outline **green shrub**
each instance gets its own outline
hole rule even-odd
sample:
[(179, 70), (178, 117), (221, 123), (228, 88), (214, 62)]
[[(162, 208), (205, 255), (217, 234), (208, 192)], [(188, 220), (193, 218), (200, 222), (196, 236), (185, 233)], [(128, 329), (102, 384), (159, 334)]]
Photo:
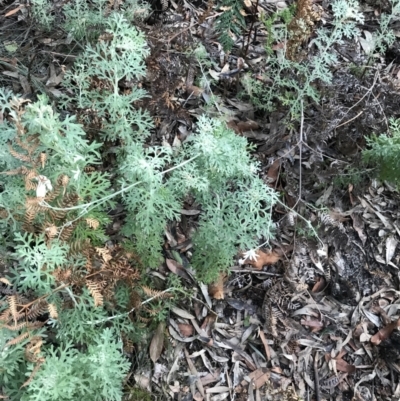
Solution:
[(389, 181), (398, 185), (400, 184), (400, 120), (391, 119), (389, 125), (389, 133), (378, 135), (374, 134), (369, 138), (367, 138), (367, 143), (370, 148), (363, 151), (364, 160), (370, 165), (376, 168), (377, 174), (381, 179)]
[[(116, 6), (107, 0), (93, 0), (89, 2), (85, 0), (71, 0), (62, 5), (57, 11), (62, 15), (62, 19), (61, 26), (68, 34), (72, 38), (79, 41), (89, 41), (96, 40), (102, 32), (104, 28), (109, 15), (116, 10)], [(38, 24), (41, 29), (48, 31), (55, 27), (55, 14), (52, 3), (47, 0), (32, 0), (32, 15), (34, 22)], [(141, 0), (127, 0), (117, 6), (119, 12), (129, 21), (137, 21), (145, 19), (150, 14), (150, 7), (149, 3)]]
[[(57, 113), (44, 94), (33, 104), (0, 89), (0, 110), (7, 115), (0, 127), (0, 149), (1, 155), (0, 230), (7, 240), (0, 244), (11, 265), (8, 276), (0, 279), (8, 286), (0, 304), (0, 353), (2, 360), (0, 379), (2, 390), (12, 400), (121, 400), (123, 378), (130, 367), (121, 351), (121, 338), (135, 342), (140, 330), (127, 317), (137, 296), (135, 289), (139, 273), (135, 264), (117, 246), (114, 251), (104, 246), (107, 213), (117, 199), (124, 201), (126, 217), (122, 232), (127, 238), (127, 247), (136, 251), (145, 266), (157, 267), (162, 259), (164, 232), (169, 222), (179, 220), (184, 203), (190, 201), (201, 212), (193, 238), (194, 252), (191, 261), (201, 280), (212, 282), (221, 271), (229, 267), (237, 250), (257, 247), (261, 238), (267, 241), (272, 235), (271, 207), (277, 199), (275, 192), (258, 178), (258, 165), (250, 156), (251, 147), (245, 138), (236, 135), (221, 121), (202, 116), (198, 120), (196, 130), (178, 149), (145, 143), (153, 127), (149, 114), (134, 105), (147, 94), (135, 84), (145, 73), (144, 59), (149, 53), (144, 36), (120, 14), (112, 12), (102, 24), (102, 34), (97, 41), (86, 45), (82, 54), (66, 75), (64, 83), (66, 95), (59, 102), (65, 110), (64, 117)], [(112, 188), (110, 175), (95, 169), (101, 162), (101, 149), (105, 141), (115, 145), (117, 160)], [(119, 85), (122, 80), (134, 82), (130, 91), (123, 91)], [(96, 134), (86, 135), (97, 124)]]
[[(137, 79), (145, 74), (143, 59), (148, 54), (143, 35), (130, 27), (120, 16), (114, 15), (107, 22), (108, 29), (114, 33), (112, 39), (87, 46), (82, 56), (77, 60), (75, 68), (65, 75), (65, 85), (72, 95), (62, 101), (67, 108), (71, 105), (83, 110), (90, 108), (102, 122), (101, 137), (112, 141), (119, 140), (123, 144), (118, 151), (121, 192), (128, 214), (122, 233), (134, 242), (136, 250), (145, 264), (156, 268), (160, 262), (165, 227), (170, 220), (179, 220), (184, 201), (190, 197), (194, 197), (202, 209), (198, 230), (194, 238), (195, 250), (193, 264), (201, 278), (207, 281), (213, 280), (221, 269), (227, 269), (238, 248), (254, 247), (261, 237), (269, 238), (272, 233), (269, 210), (275, 199), (274, 193), (257, 178), (257, 164), (250, 159), (248, 141), (232, 133), (222, 122), (202, 116), (199, 120), (196, 133), (178, 150), (173, 151), (170, 147), (145, 146), (144, 141), (149, 136), (152, 123), (148, 114), (134, 107), (135, 102), (146, 95), (144, 91), (134, 86), (128, 94), (122, 92), (118, 86), (121, 79)], [(102, 81), (101, 89), (93, 89), (90, 83), (97, 79)]]

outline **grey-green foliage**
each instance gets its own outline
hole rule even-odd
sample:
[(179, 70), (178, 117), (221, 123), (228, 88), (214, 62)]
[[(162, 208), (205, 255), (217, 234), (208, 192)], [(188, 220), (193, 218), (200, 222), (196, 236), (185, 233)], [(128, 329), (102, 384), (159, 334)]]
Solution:
[[(165, 227), (169, 221), (179, 220), (184, 201), (192, 196), (202, 209), (198, 232), (194, 238), (195, 252), (193, 263), (201, 277), (209, 281), (216, 277), (219, 271), (228, 267), (238, 247), (245, 248), (254, 247), (262, 237), (268, 239), (272, 232), (270, 208), (275, 199), (274, 193), (257, 178), (257, 164), (250, 158), (247, 140), (236, 135), (221, 122), (204, 116), (199, 119), (196, 132), (178, 151), (168, 147), (151, 146), (143, 144), (152, 126), (149, 114), (134, 107), (135, 101), (145, 96), (145, 92), (134, 85), (128, 95), (119, 89), (120, 79), (134, 80), (144, 75), (144, 58), (149, 53), (143, 35), (120, 16), (112, 15), (107, 22), (107, 31), (112, 33), (112, 39), (87, 46), (84, 52), (75, 65), (66, 75), (65, 84), (72, 95), (64, 99), (64, 105), (68, 108), (71, 104), (83, 110), (88, 109), (95, 110), (103, 125), (101, 135), (109, 140), (120, 140), (122, 144), (118, 153), (121, 192), (128, 214), (121, 232), (133, 240), (137, 251), (146, 265), (157, 267), (160, 262)], [(90, 82), (95, 79), (102, 80), (102, 89), (93, 89)], [(167, 175), (164, 170), (172, 170)]]
[[(39, 169), (39, 173), (49, 179), (54, 185), (60, 175), (64, 174), (71, 178), (68, 187), (68, 192), (74, 192), (80, 194), (81, 204), (95, 198), (103, 198), (109, 194), (110, 183), (107, 174), (98, 172), (91, 174), (85, 173), (85, 167), (98, 164), (100, 159), (99, 149), (100, 145), (94, 141), (90, 142), (85, 138), (86, 134), (81, 125), (76, 122), (74, 116), (67, 116), (63, 119), (54, 110), (46, 96), (40, 95), (37, 102), (27, 106), (21, 117), (15, 109), (9, 109), (9, 115), (15, 121), (19, 121), (25, 132), (24, 138), (20, 139), (23, 143), (26, 137), (32, 137), (37, 134), (40, 144), (32, 154), (32, 159), (37, 160), (41, 152), (47, 153), (47, 161), (44, 167)], [(22, 223), (13, 220), (12, 216), (18, 214), (18, 210), (24, 213), (23, 205), (27, 196), (36, 196), (35, 191), (26, 192), (23, 179), (18, 175), (0, 175), (0, 181), (2, 188), (0, 195), (0, 207), (9, 213), (9, 219), (14, 223), (14, 229), (18, 229)], [(2, 144), (0, 152), (4, 156), (0, 161), (0, 167), (3, 172), (17, 169), (21, 167), (32, 168), (33, 166), (12, 156), (8, 150), (8, 144), (12, 144), (14, 150), (22, 155), (26, 155), (26, 150), (20, 147), (15, 140), (18, 135), (18, 130), (16, 124), (7, 121), (0, 125), (0, 140)], [(0, 108), (10, 108), (6, 98), (0, 98)], [(112, 206), (112, 201), (108, 201), (108, 205)]]
[(20, 262), (13, 276), (13, 280), (18, 287), (23, 291), (33, 291), (36, 295), (41, 296), (51, 292), (54, 285), (54, 278), (52, 274), (57, 267), (61, 267), (68, 262), (67, 255), (70, 248), (64, 243), (57, 241), (53, 241), (51, 248), (47, 246), (43, 237), (39, 237), (29, 233), (22, 233), (17, 232), (15, 235), (15, 259)]
[(380, 178), (394, 183), (399, 186), (400, 182), (400, 119), (390, 119), (389, 129), (390, 128), (388, 133), (378, 135), (374, 134), (369, 138), (367, 138), (367, 144), (369, 145), (369, 149), (363, 151), (364, 160), (372, 166), (376, 168)]
[(394, 19), (398, 19), (400, 15), (400, 0), (388, 0), (392, 6), (391, 13), (382, 13), (380, 17), (379, 30), (373, 34), (373, 51), (376, 51), (381, 54), (385, 52), (387, 48), (391, 46), (394, 42), (396, 37), (394, 31), (390, 28), (390, 24)]
[(83, 40), (86, 42), (95, 39), (97, 39), (106, 20), (105, 16), (107, 8), (108, 2), (107, 0), (94, 0), (91, 2), (84, 0), (72, 0), (63, 6), (63, 11), (65, 16), (64, 29), (75, 39), (80, 41)]
[[(168, 221), (179, 218), (179, 214), (185, 200), (191, 197), (195, 199), (202, 211), (197, 231), (193, 239), (195, 250), (192, 262), (200, 278), (206, 281), (213, 281), (219, 272), (229, 266), (238, 248), (247, 249), (255, 247), (261, 238), (268, 239), (272, 236), (272, 228), (270, 209), (276, 198), (276, 194), (257, 177), (257, 164), (250, 158), (247, 140), (236, 135), (221, 121), (203, 116), (198, 121), (196, 133), (189, 140), (175, 155), (171, 149), (135, 147), (135, 153), (129, 152), (125, 161), (121, 166), (121, 173), (124, 178), (124, 187), (138, 183), (134, 190), (125, 193), (125, 202), (130, 213), (123, 231), (127, 235), (134, 235), (140, 254), (149, 265), (156, 267), (159, 262), (159, 257), (163, 240), (163, 232)], [(170, 164), (175, 169), (168, 175), (161, 173)]]
[(197, 133), (193, 136), (180, 156), (181, 159), (193, 158), (193, 161), (173, 173), (167, 185), (173, 188), (178, 188), (181, 194), (185, 196), (189, 194), (195, 198), (202, 208), (202, 212), (198, 229), (193, 239), (196, 250), (192, 262), (201, 278), (211, 282), (218, 271), (230, 265), (233, 256), (239, 247), (241, 250), (254, 248), (261, 238), (269, 239), (273, 231), (270, 213), (270, 209), (276, 198), (275, 192), (265, 185), (257, 176), (258, 165), (249, 154), (250, 148), (245, 138), (235, 135), (233, 131), (229, 130), (223, 122), (203, 116), (198, 121)]
[(54, 16), (52, 12), (52, 5), (50, 1), (46, 0), (32, 0), (31, 5), (32, 3), (32, 12), (34, 20), (39, 24), (41, 28), (48, 31), (52, 28), (54, 20)]
[[(136, 86), (129, 93), (121, 94), (119, 88), (119, 82), (123, 79), (135, 81), (145, 74), (145, 68), (144, 59), (149, 53), (143, 33), (131, 26), (122, 15), (114, 13), (106, 20), (105, 29), (111, 36), (92, 44), (88, 44), (83, 53), (77, 60), (73, 69), (65, 75), (64, 86), (70, 89), (72, 96), (66, 97), (63, 103), (67, 107), (72, 104), (76, 107), (83, 110), (94, 110), (103, 123), (103, 129), (104, 137), (110, 140), (120, 139), (130, 144), (133, 140), (142, 141), (146, 138), (152, 125), (148, 114), (137, 109), (133, 106), (134, 102), (145, 96), (145, 92)], [(94, 79), (101, 80), (105, 88), (92, 89)]]
[[(65, 18), (64, 28), (74, 39), (87, 42), (98, 38), (104, 27), (111, 9), (109, 0), (94, 0), (90, 3), (84, 0), (72, 0), (63, 7)], [(127, 0), (122, 3), (120, 12), (128, 21), (137, 20), (141, 20), (147, 17), (150, 11), (149, 3), (139, 0)]]
[[(332, 73), (331, 69), (338, 61), (334, 46), (343, 44), (345, 38), (350, 39), (359, 35), (358, 23), (363, 23), (363, 16), (358, 10), (358, 3), (354, 0), (337, 0), (332, 3), (332, 9), (334, 18), (331, 23), (332, 28), (324, 27), (316, 29), (316, 37), (312, 40), (312, 44), (315, 49), (306, 60), (300, 62), (288, 60), (285, 56), (286, 49), (278, 50), (276, 56), (272, 54), (268, 62), (268, 69), (264, 79), (272, 83), (268, 84), (247, 77), (243, 82), (247, 93), (255, 105), (261, 109), (272, 111), (279, 103), (288, 107), (290, 116), (293, 120), (298, 120), (301, 113), (301, 104), (306, 103), (309, 98), (318, 103), (320, 95), (314, 85), (317, 81), (329, 84), (332, 80)], [(287, 25), (284, 25), (283, 32), (277, 33), (278, 37), (287, 37)]]
[[(57, 284), (52, 273), (57, 268), (73, 266), (77, 269), (84, 266), (84, 261), (71, 254), (68, 245), (54, 238), (50, 247), (44, 237), (23, 232), (21, 228), (26, 196), (35, 197), (35, 191), (26, 192), (23, 178), (19, 175), (1, 174), (0, 179), (1, 184), (0, 201), (1, 210), (9, 213), (13, 228), (7, 230), (7, 247), (15, 251), (8, 256), (10, 263), (8, 280), (20, 291), (32, 297), (44, 297), (48, 302), (58, 306), (60, 321), (54, 321), (53, 328), (29, 329), (17, 326), (12, 330), (4, 326), (0, 327), (0, 353), (1, 357), (0, 378), (2, 390), (12, 400), (33, 400), (77, 399), (88, 391), (87, 399), (120, 399), (122, 388), (122, 376), (126, 371), (126, 361), (115, 344), (116, 334), (109, 343), (111, 347), (101, 351), (100, 347), (111, 335), (106, 333), (99, 339), (100, 331), (105, 325), (97, 325), (93, 332), (84, 324), (85, 320), (107, 317), (106, 306), (94, 310), (93, 300), (87, 291), (79, 297), (74, 297), (80, 302), (70, 309), (62, 309), (62, 303), (58, 292), (53, 293)], [(73, 117), (68, 116), (63, 119), (53, 110), (45, 96), (39, 96), (37, 102), (27, 106), (18, 98), (11, 99), (11, 94), (1, 90), (0, 109), (7, 112), (9, 118), (0, 125), (0, 137), (4, 145), (4, 157), (0, 160), (2, 173), (22, 167), (29, 169), (33, 167), (31, 163), (12, 156), (8, 150), (8, 143), (21, 155), (26, 155), (26, 150), (21, 144), (27, 144), (27, 138), (38, 140), (38, 146), (30, 155), (35, 161), (41, 152), (45, 152), (48, 158), (45, 166), (36, 166), (38, 173), (48, 178), (54, 186), (59, 175), (64, 174), (70, 177), (67, 192), (80, 194), (80, 204), (97, 199), (104, 199), (109, 193), (110, 181), (105, 174), (98, 172), (87, 174), (84, 167), (99, 164), (99, 144), (87, 140), (81, 125), (76, 123)], [(34, 366), (24, 358), (24, 347), (32, 336), (43, 336), (50, 331), (54, 338), (59, 338), (56, 349), (52, 350), (46, 342), (42, 346), (43, 355), (49, 357), (27, 387), (20, 387), (28, 378)], [(76, 344), (80, 341), (81, 329), (92, 333), (81, 346), (88, 347), (86, 352), (69, 351), (62, 357), (64, 350), (68, 348), (68, 338)], [(133, 331), (123, 318), (114, 328), (115, 332), (129, 334)], [(71, 219), (78, 218), (80, 212), (85, 213), (89, 210), (85, 207), (68, 212), (67, 217)], [(24, 333), (29, 333), (29, 337), (15, 345), (6, 344)], [(97, 364), (94, 358), (105, 359), (104, 370), (96, 373)], [(98, 379), (92, 379), (88, 376), (83, 377), (82, 369), (91, 370), (93, 375), (97, 374)], [(4, 296), (0, 301), (0, 315), (8, 304)], [(103, 211), (91, 204), (91, 211), (96, 216)], [(82, 230), (76, 239), (83, 241), (88, 237)], [(86, 307), (87, 316), (72, 313)], [(58, 387), (42, 385), (56, 379)], [(64, 288), (63, 300), (69, 299), (69, 292)], [(65, 387), (70, 389), (61, 396), (57, 393)], [(103, 208), (113, 204), (105, 199), (102, 204)], [(71, 318), (79, 318), (71, 322), (67, 311), (72, 311)], [(7, 219), (3, 219), (2, 228), (6, 228)], [(115, 313), (126, 311), (117, 308)], [(112, 385), (105, 388), (107, 381)], [(110, 368), (108, 361), (114, 366)], [(82, 388), (84, 382), (87, 389)], [(18, 219), (11, 220), (19, 215)]]
[[(36, 23), (44, 30), (49, 30), (55, 27), (55, 11), (62, 15), (61, 27), (68, 33), (69, 37), (76, 40), (85, 42), (97, 39), (102, 31), (111, 12), (116, 10), (115, 6), (107, 0), (93, 0), (89, 2), (85, 0), (71, 0), (62, 5), (58, 5), (57, 10), (53, 9), (54, 5), (47, 0), (32, 0), (32, 15)], [(126, 0), (118, 6), (120, 14), (130, 21), (139, 21), (144, 19), (150, 14), (150, 6), (148, 2), (140, 0)]]
[[(221, 121), (203, 116), (199, 118), (196, 130), (178, 150), (166, 146), (152, 146), (144, 142), (152, 129), (151, 116), (135, 107), (135, 102), (146, 95), (134, 82), (145, 74), (144, 59), (148, 53), (144, 36), (123, 17), (112, 13), (104, 23), (105, 35), (96, 42), (87, 46), (75, 65), (66, 75), (65, 86), (69, 94), (63, 100), (63, 106), (69, 111), (76, 109), (81, 113), (90, 110), (101, 123), (100, 140), (119, 141), (117, 172), (119, 190), (109, 193), (110, 178), (101, 172), (86, 174), (86, 166), (100, 164), (99, 142), (86, 140), (85, 131), (92, 121), (86, 119), (83, 126), (67, 113), (63, 118), (56, 112), (45, 96), (40, 96), (37, 102), (27, 106), (17, 99), (11, 101), (19, 107), (10, 107), (10, 93), (0, 91), (0, 109), (9, 113), (10, 121), (0, 123), (0, 137), (4, 145), (9, 143), (23, 156), (25, 149), (21, 145), (27, 137), (38, 139), (38, 146), (31, 155), (35, 161), (41, 152), (47, 153), (47, 164), (35, 168), (54, 184), (61, 173), (71, 178), (66, 190), (79, 195), (78, 205), (67, 211), (67, 219), (78, 219), (91, 213), (95, 216), (108, 210), (116, 196), (122, 196), (127, 213), (123, 229), (146, 264), (156, 267), (160, 261), (165, 229), (169, 221), (178, 220), (185, 202), (191, 200), (201, 213), (196, 234), (193, 238), (195, 250), (192, 262), (202, 280), (213, 281), (220, 271), (229, 267), (238, 248), (248, 249), (257, 246), (260, 239), (270, 239), (273, 230), (270, 209), (276, 199), (275, 193), (258, 178), (258, 165), (249, 154), (251, 148), (246, 139), (235, 134)], [(41, 348), (42, 365), (26, 388), (20, 388), (36, 365), (21, 358), (25, 341), (11, 349), (6, 343), (24, 332), (24, 326), (14, 330), (0, 329), (0, 353), (6, 362), (7, 372), (0, 370), (1, 389), (13, 400), (121, 400), (122, 380), (129, 367), (120, 350), (119, 337), (123, 335), (132, 339), (137, 333), (126, 313), (129, 297), (124, 288), (118, 289), (114, 306), (108, 301), (94, 309), (93, 299), (85, 288), (75, 295), (74, 289), (62, 285), (57, 288), (52, 273), (56, 268), (73, 266), (76, 271), (85, 268), (85, 259), (68, 251), (73, 248), (54, 238), (49, 245), (43, 237), (22, 233), (20, 219), (15, 222), (15, 232), (11, 239), (13, 266), (9, 280), (30, 297), (42, 297), (58, 307), (59, 317), (48, 319), (46, 329), (31, 330), (30, 336), (50, 334), (54, 346), (45, 341)], [(23, 179), (18, 175), (1, 175), (0, 207), (7, 212), (23, 214), (26, 192)], [(22, 157), (15, 158), (7, 152), (0, 162), (3, 170), (33, 167)], [(132, 89), (128, 92), (121, 91), (120, 80), (132, 80)], [(88, 234), (81, 228), (78, 235), (84, 241)], [(2, 298), (1, 309), (9, 302)], [(119, 318), (109, 320), (110, 312)], [(34, 198), (36, 193), (27, 193)]]
[[(66, 342), (61, 346), (57, 347), (49, 346), (43, 354), (45, 361), (20, 399), (22, 401), (63, 400), (67, 401), (83, 399), (90, 401), (121, 400), (122, 394), (122, 381), (128, 371), (130, 364), (121, 354), (122, 343), (115, 340), (116, 334), (111, 329), (97, 330), (97, 331), (86, 351), (78, 351), (71, 342)], [(34, 368), (32, 363), (27, 374)]]
[[(6, 388), (18, 392), (18, 389), (26, 379), (24, 375), (27, 369), (27, 362), (24, 353), (25, 346), (29, 341), (29, 339), (25, 339), (14, 345), (7, 345), (8, 342), (16, 338), (20, 333), (15, 330), (9, 330), (8, 328), (2, 327), (0, 330), (0, 382), (4, 390)], [(36, 332), (35, 335), (42, 335), (44, 331), (43, 329)], [(0, 315), (2, 311), (0, 308)]]

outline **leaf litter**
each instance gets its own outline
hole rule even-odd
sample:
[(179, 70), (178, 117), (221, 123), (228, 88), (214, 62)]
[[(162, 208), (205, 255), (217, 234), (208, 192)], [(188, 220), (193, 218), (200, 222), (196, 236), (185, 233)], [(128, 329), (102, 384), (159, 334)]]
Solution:
[[(389, 184), (374, 180), (359, 184), (350, 182), (347, 189), (330, 183), (350, 162), (346, 150), (351, 149), (353, 158), (362, 143), (361, 133), (371, 126), (368, 114), (398, 116), (398, 93), (387, 84), (389, 71), (380, 70), (359, 97), (354, 78), (346, 72), (339, 71), (331, 88), (326, 88), (324, 110), (316, 109), (308, 114), (305, 125), (307, 140), (304, 147), (294, 129), (286, 129), (282, 109), (261, 116), (251, 104), (241, 98), (237, 88), (245, 78), (244, 71), (257, 78), (265, 67), (266, 60), (263, 39), (267, 36), (260, 24), (247, 47), (244, 39), (235, 37), (236, 46), (231, 54), (226, 54), (219, 43), (212, 38), (215, 9), (201, 24), (189, 23), (184, 14), (196, 20), (209, 9), (184, 2), (172, 3), (158, 18), (160, 23), (142, 27), (152, 39), (148, 81), (143, 83), (153, 100), (161, 92), (168, 92), (168, 102), (143, 103), (143, 107), (157, 113), (161, 121), (154, 139), (163, 135), (165, 145), (178, 148), (190, 134), (193, 121), (206, 107), (216, 114), (222, 111), (228, 124), (237, 134), (247, 137), (255, 146), (263, 178), (270, 186), (282, 192), (286, 204), (296, 211), (278, 207), (274, 209), (277, 231), (275, 247), (257, 250), (253, 258), (238, 255), (236, 266), (210, 286), (196, 282), (187, 262), (191, 247), (191, 231), (200, 209), (191, 203), (182, 212), (182, 221), (166, 230), (166, 260), (157, 275), (163, 282), (170, 274), (180, 277), (187, 289), (195, 289), (191, 298), (176, 302), (165, 322), (158, 322), (147, 351), (152, 367), (138, 369), (132, 374), (137, 386), (169, 399), (196, 400), (304, 400), (314, 393), (314, 399), (349, 400), (398, 399), (400, 395), (400, 305), (399, 276), (400, 196)], [(15, 5), (2, 16), (5, 48), (12, 48), (13, 59), (2, 59), (2, 79), (14, 79), (13, 86), (27, 95), (31, 93), (33, 84), (15, 70), (16, 60), (32, 67), (34, 82), (46, 82), (40, 89), (56, 97), (60, 95), (59, 87), (69, 55), (58, 60), (56, 52), (69, 41), (49, 37), (37, 38), (31, 50), (46, 49), (34, 61), (28, 60), (13, 36), (22, 32), (4, 31), (19, 13), (24, 20), (24, 6)], [(196, 65), (180, 49), (181, 44), (203, 44), (212, 63), (207, 71)], [(255, 14), (270, 10), (282, 10), (288, 6), (286, 2), (245, 0), (244, 5)], [(369, 29), (359, 41), (361, 49), (350, 43), (346, 51), (361, 57), (361, 53), (370, 54), (374, 39)], [(309, 232), (300, 219), (298, 212), (316, 227), (315, 233)], [(218, 82), (214, 85), (197, 86), (194, 78)], [(399, 63), (393, 62), (390, 79), (399, 75)], [(375, 119), (375, 131), (382, 131), (386, 121)], [(51, 60), (43, 56), (46, 51), (55, 53)], [(339, 126), (344, 118), (353, 124)], [(360, 108), (343, 107), (351, 102)], [(379, 14), (379, 7), (372, 6), (372, 11)], [(252, 35), (249, 24), (244, 33)], [(180, 56), (168, 57), (172, 50)], [(277, 44), (273, 50), (278, 52), (282, 45)], [(371, 11), (363, 4), (366, 15)]]

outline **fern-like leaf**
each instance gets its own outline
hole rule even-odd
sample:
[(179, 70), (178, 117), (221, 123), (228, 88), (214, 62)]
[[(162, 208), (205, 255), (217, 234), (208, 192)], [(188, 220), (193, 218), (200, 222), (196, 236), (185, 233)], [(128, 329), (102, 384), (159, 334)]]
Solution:
[(99, 286), (97, 282), (90, 280), (86, 280), (86, 284), (88, 289), (94, 300), (95, 305), (96, 307), (99, 306), (103, 305), (103, 295), (101, 294)]

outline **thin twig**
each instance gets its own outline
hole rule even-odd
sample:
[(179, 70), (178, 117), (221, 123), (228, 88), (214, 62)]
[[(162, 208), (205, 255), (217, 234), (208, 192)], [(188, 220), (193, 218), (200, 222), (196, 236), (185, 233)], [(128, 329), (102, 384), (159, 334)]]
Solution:
[(363, 111), (361, 111), (361, 112), (349, 120), (335, 127), (335, 129), (336, 129), (349, 123), (357, 118), (362, 114), (363, 114)]
[(259, 0), (256, 0), (256, 4), (254, 6), (255, 13), (254, 11), (252, 18), (253, 16), (249, 30), (246, 47), (243, 54), (243, 57), (246, 58), (248, 51), (250, 43), (251, 38), (251, 34), (254, 26), (255, 18), (258, 12), (258, 10)]
[(319, 378), (318, 373), (318, 351), (317, 349), (314, 355), (314, 362), (313, 366), (314, 370), (314, 377), (315, 389), (315, 393), (316, 401), (321, 401), (320, 390)]
[(304, 119), (303, 101), (302, 98), (300, 102), (301, 106), (301, 113), (300, 128), (300, 132), (299, 134), (300, 136), (298, 144), (299, 150), (299, 193), (298, 198), (295, 204), (294, 203), (293, 210), (301, 200), (302, 192), (302, 151), (303, 139)]

